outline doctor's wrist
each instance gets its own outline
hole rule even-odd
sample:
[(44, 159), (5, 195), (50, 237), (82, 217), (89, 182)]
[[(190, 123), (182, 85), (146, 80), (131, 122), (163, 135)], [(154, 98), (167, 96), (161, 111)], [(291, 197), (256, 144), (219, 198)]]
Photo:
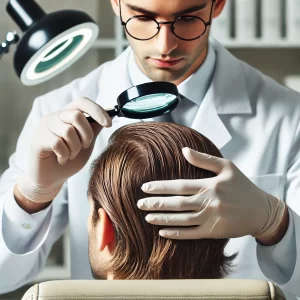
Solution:
[(274, 245), (278, 243), (282, 240), (286, 233), (288, 229), (289, 225), (289, 216), (288, 207), (285, 203), (285, 209), (280, 223), (276, 231), (272, 234), (268, 236), (266, 236), (262, 238), (256, 238), (256, 242), (260, 245), (265, 246), (270, 246)]
[(24, 176), (18, 179), (17, 185), (18, 189), (23, 196), (30, 201), (40, 204), (43, 203), (47, 203), (53, 200), (57, 195), (60, 191), (63, 185), (63, 183), (55, 183), (50, 186), (44, 186), (40, 184), (33, 182), (29, 176)]
[[(273, 237), (276, 236), (283, 219), (286, 206), (285, 202), (283, 201), (278, 197), (265, 192), (264, 192), (263, 196), (261, 200), (261, 201), (265, 201), (265, 207), (267, 215), (267, 221), (265, 225), (256, 232), (250, 235), (259, 240), (273, 240)], [(254, 221), (256, 221), (255, 218)], [(259, 208), (262, 209), (264, 208)], [(261, 223), (260, 226), (262, 225)]]
[(20, 191), (17, 184), (16, 184), (13, 191), (15, 200), (19, 207), (29, 214), (33, 214), (43, 210), (48, 207), (51, 203), (52, 201), (46, 202), (48, 203), (37, 203), (30, 200), (25, 197)]

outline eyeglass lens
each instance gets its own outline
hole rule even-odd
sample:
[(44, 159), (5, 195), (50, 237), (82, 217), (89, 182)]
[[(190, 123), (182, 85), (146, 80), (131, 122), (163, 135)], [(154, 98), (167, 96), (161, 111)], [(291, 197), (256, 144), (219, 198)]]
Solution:
[[(190, 40), (197, 38), (203, 34), (206, 30), (206, 26), (205, 22), (201, 19), (197, 17), (191, 16), (182, 16), (174, 22), (172, 30), (176, 36), (183, 39)], [(129, 34), (134, 37), (141, 40), (145, 39), (149, 39), (153, 37), (157, 34), (159, 30), (159, 26), (155, 20), (149, 17), (145, 16), (138, 16), (136, 17), (130, 18), (126, 24), (126, 29)]]

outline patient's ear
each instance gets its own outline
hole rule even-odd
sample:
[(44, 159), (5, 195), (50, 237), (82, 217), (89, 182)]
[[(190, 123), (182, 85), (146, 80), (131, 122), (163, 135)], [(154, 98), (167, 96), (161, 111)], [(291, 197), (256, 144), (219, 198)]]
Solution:
[(97, 246), (98, 250), (102, 252), (105, 248), (107, 245), (108, 247), (107, 248), (110, 252), (114, 247), (115, 237), (113, 225), (111, 220), (104, 209), (99, 207), (98, 212), (99, 216), (99, 220), (97, 226)]
[[(216, 18), (217, 17), (221, 14), (226, 3), (226, 0), (216, 0), (214, 9), (213, 13), (212, 18)], [(227, 5), (229, 5), (228, 2)]]

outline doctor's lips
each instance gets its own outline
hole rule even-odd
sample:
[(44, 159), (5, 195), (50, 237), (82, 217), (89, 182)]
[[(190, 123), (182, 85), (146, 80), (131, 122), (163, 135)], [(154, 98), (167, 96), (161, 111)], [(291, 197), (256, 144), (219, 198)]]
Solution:
[(149, 58), (150, 61), (157, 66), (161, 68), (165, 68), (172, 67), (176, 65), (181, 62), (183, 58), (175, 59), (161, 59)]

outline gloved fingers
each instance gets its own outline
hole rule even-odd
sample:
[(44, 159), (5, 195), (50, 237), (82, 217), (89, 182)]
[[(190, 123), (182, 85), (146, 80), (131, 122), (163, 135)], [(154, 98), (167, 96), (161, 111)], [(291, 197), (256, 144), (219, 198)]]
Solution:
[(71, 109), (75, 109), (79, 110), (88, 114), (97, 122), (101, 125), (105, 127), (111, 127), (112, 123), (112, 119), (104, 109), (99, 105), (90, 99), (86, 97), (81, 97), (78, 99), (73, 101), (66, 106), (67, 108)]
[(154, 225), (179, 226), (183, 226), (202, 225), (202, 224), (207, 218), (207, 217), (205, 212), (196, 212), (192, 211), (194, 212), (178, 213), (152, 213), (148, 214), (145, 218), (147, 222)]
[(202, 189), (206, 189), (212, 186), (215, 182), (215, 176), (210, 178), (200, 179), (186, 179), (168, 180), (154, 181), (148, 182), (142, 185), (142, 189), (145, 193), (154, 194), (160, 194), (183, 195), (190, 195), (198, 193)]
[[(70, 150), (69, 149), (63, 140), (63, 139), (55, 135), (52, 131), (48, 130), (45, 134), (44, 136), (44, 140), (47, 144), (43, 147), (43, 151), (48, 152), (46, 151), (53, 152), (57, 156), (57, 160), (59, 164), (64, 165), (68, 160), (70, 154)], [(47, 157), (41, 157), (42, 159)]]
[(57, 113), (57, 117), (63, 122), (71, 125), (75, 128), (81, 142), (83, 148), (88, 148), (92, 142), (94, 137), (94, 132), (86, 118), (83, 114), (83, 113), (78, 110), (63, 110)]
[[(206, 191), (208, 190), (203, 190), (203, 191), (191, 196), (181, 196), (159, 197), (149, 197), (141, 199), (137, 202), (137, 206), (142, 210), (147, 211), (190, 211), (194, 210), (197, 211), (201, 211), (203, 207), (207, 206), (207, 202), (206, 199), (208, 198)], [(200, 199), (205, 199), (203, 200)]]
[(182, 149), (182, 151), (184, 156), (188, 162), (197, 167), (200, 168), (211, 171), (218, 175), (222, 170), (224, 167), (225, 159), (217, 157), (204, 153), (199, 152), (187, 147), (186, 147)]
[(243, 236), (245, 234), (239, 234), (235, 231), (235, 227), (227, 227), (222, 221), (222, 217), (218, 216), (207, 215), (201, 222), (202, 224), (198, 226), (188, 227), (187, 228), (183, 227), (167, 227), (160, 230), (159, 233), (162, 236), (166, 238), (177, 239), (225, 239), (239, 237)]
[[(51, 122), (52, 118), (49, 119), (50, 122), (46, 121), (45, 125), (56, 137), (57, 138), (53, 140), (53, 152), (56, 147), (61, 145), (60, 139), (63, 139), (64, 142), (67, 146), (70, 151), (68, 159), (72, 160), (73, 159), (77, 156), (81, 149), (81, 142), (74, 127), (61, 121), (59, 122), (55, 121)], [(66, 160), (66, 157), (62, 158)]]

